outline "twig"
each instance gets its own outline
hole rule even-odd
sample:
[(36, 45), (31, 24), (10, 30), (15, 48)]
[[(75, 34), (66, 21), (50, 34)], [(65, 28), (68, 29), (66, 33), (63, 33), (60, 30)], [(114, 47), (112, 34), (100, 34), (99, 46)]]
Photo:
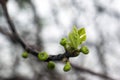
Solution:
[(4, 35), (8, 37), (13, 43), (17, 43), (16, 39), (14, 37), (10, 32), (6, 31), (6, 29), (0, 27), (0, 32)]
[(77, 70), (82, 71), (80, 72), (88, 73), (92, 75), (98, 76), (99, 77), (104, 78), (108, 80), (116, 80), (106, 75), (95, 72), (85, 68), (83, 68), (79, 66), (72, 64), (71, 64), (74, 69)]
[[(6, 16), (7, 21), (12, 32), (14, 37), (19, 44), (21, 44), (21, 45), (23, 48), (24, 49), (28, 52), (37, 57), (39, 52), (40, 51), (33, 50), (33, 47), (30, 46), (26, 44), (25, 43), (20, 37), (17, 32), (15, 28), (15, 24), (14, 26), (13, 22), (10, 17), (8, 13), (7, 6), (6, 8), (6, 3), (2, 3), (1, 1), (5, 1), (3, 0), (0, 1), (4, 12), (5, 14), (5, 18)], [(56, 55), (49, 55), (49, 57), (46, 61), (46, 62), (51, 61), (61, 61), (62, 59), (68, 57), (66, 58), (73, 57), (73, 55), (67, 54), (67, 52), (64, 52), (66, 53)]]
[[(24, 42), (19, 36), (15, 28), (15, 26), (10, 18), (9, 14), (8, 13), (7, 6), (6, 8), (6, 3), (3, 4), (2, 2), (2, 8), (3, 8), (6, 19), (12, 32), (17, 41), (21, 44), (24, 49), (26, 48), (26, 44)], [(4, 0), (2, 0), (2, 1), (3, 1)]]
[[(12, 32), (12, 34), (9, 33), (2, 30), (4, 29), (0, 28), (0, 32), (3, 33), (3, 34), (9, 36), (7, 37), (11, 37), (12, 40), (13, 36), (15, 40), (20, 44), (21, 44), (21, 45), (23, 48), (24, 49), (28, 52), (37, 57), (39, 52), (40, 51), (37, 51), (30, 46), (26, 44), (25, 43), (20, 37), (17, 32), (15, 28), (15, 24), (14, 26), (13, 22), (10, 17), (7, 10), (6, 4), (7, 0), (0, 0), (0, 4), (2, 5), (3, 10), (5, 14), (5, 16), (9, 25), (10, 28)], [(63, 58), (68, 57), (66, 58), (73, 57), (74, 57), (74, 55), (68, 54), (67, 50), (65, 53), (56, 55), (49, 55), (49, 58), (45, 61), (61, 61)], [(77, 69), (83, 72), (87, 72), (87, 73), (91, 74), (104, 78), (111, 80), (113, 80), (113, 79), (107, 76), (97, 73), (94, 72), (80, 67), (73, 65), (71, 65), (75, 68), (73, 69)]]

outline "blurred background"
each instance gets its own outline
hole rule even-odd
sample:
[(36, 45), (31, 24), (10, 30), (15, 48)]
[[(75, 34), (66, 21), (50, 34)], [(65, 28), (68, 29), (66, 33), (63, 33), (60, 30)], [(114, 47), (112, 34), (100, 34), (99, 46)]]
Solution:
[[(86, 28), (87, 36), (87, 40), (84, 44), (88, 46), (90, 50), (90, 54), (86, 55), (81, 54), (81, 55), (75, 58), (71, 58), (70, 60), (72, 64), (78, 67), (82, 67), (89, 70), (106, 75), (110, 76), (116, 80), (120, 80), (120, 62), (119, 64), (120, 58), (120, 33), (119, 35), (120, 27), (120, 0), (8, 0), (7, 9), (8, 7), (9, 14), (14, 23), (16, 27), (16, 29), (22, 39), (27, 43), (31, 45), (35, 45), (40, 47), (42, 51), (46, 51), (50, 54), (55, 54), (64, 53), (64, 51), (63, 47), (59, 44), (60, 40), (62, 37), (66, 37), (71, 30), (73, 25), (75, 25), (79, 28), (84, 27)], [(74, 67), (73, 67), (71, 71), (67, 72), (67, 73), (63, 71), (64, 64), (62, 64), (58, 62), (56, 62), (56, 69), (54, 70), (48, 70), (46, 66), (48, 65), (44, 62), (41, 62), (36, 59), (37, 58), (29, 54), (29, 58), (25, 59), (22, 58), (21, 55), (23, 51), (22, 47), (18, 44), (11, 40), (3, 34), (2, 33), (0, 29), (0, 80), (107, 80), (105, 79), (91, 74), (86, 72), (86, 73), (82, 72)], [(2, 28), (6, 31), (10, 32), (10, 30), (5, 18), (1, 5), (0, 6), (0, 28)]]

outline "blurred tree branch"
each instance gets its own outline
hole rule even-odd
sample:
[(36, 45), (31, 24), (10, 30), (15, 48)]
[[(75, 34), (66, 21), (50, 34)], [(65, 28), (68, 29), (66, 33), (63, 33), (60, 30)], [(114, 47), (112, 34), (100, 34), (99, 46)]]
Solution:
[(79, 70), (81, 72), (88, 73), (92, 75), (96, 76), (109, 80), (114, 80), (114, 79), (110, 77), (103, 74), (97, 73), (88, 69), (84, 68), (81, 67), (73, 64), (71, 64), (72, 66), (75, 70)]

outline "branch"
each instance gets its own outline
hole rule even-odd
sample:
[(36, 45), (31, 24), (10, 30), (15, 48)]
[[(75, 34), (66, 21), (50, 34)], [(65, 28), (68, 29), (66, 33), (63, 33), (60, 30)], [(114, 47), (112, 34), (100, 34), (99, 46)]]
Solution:
[(116, 80), (106, 75), (95, 72), (85, 68), (83, 68), (79, 66), (72, 64), (71, 64), (74, 69), (78, 71), (79, 70), (81, 72), (88, 73), (92, 75), (96, 76), (110, 80)]
[[(12, 34), (11, 34), (7, 32), (1, 28), (0, 27), (0, 32), (5, 35), (9, 37), (11, 39), (13, 39), (14, 38), (16, 42), (20, 44), (23, 48), (25, 50), (29, 53), (33, 54), (32, 55), (37, 57), (39, 52), (38, 50), (35, 49), (37, 48), (33, 49), (35, 48), (25, 43), (20, 37), (17, 32), (15, 28), (15, 24), (14, 26), (13, 22), (10, 17), (8, 13), (7, 7), (6, 6), (7, 0), (0, 0), (0, 4), (2, 5), (3, 11), (4, 11), (7, 22), (8, 23), (10, 28), (12, 32)], [(65, 53), (56, 55), (49, 55), (48, 60), (47, 58), (46, 62), (51, 61), (60, 61), (64, 59), (65, 58), (75, 57), (74, 56), (74, 54), (70, 54), (66, 51)], [(83, 72), (87, 72), (87, 73), (98, 76), (104, 78), (111, 80), (113, 80), (113, 79), (107, 76), (97, 73), (94, 72), (87, 69), (83, 68), (73, 65), (71, 65), (75, 68), (73, 69), (79, 70)]]
[(24, 42), (19, 36), (15, 28), (15, 26), (10, 18), (9, 13), (8, 15), (8, 11), (6, 5), (7, 1), (5, 0), (0, 0), (4, 13), (7, 21), (12, 32), (17, 41), (21, 44), (23, 48), (26, 48), (26, 44)]
[(16, 43), (17, 43), (16, 38), (15, 40), (14, 36), (9, 32), (5, 30), (7, 29), (0, 27), (0, 32), (4, 35), (8, 37), (11, 41), (11, 42)]
[[(23, 49), (29, 53), (30, 53), (35, 56), (38, 57), (38, 53), (41, 51), (34, 50), (32, 46), (30, 46), (27, 44), (25, 44), (25, 43), (20, 37), (17, 32), (15, 28), (15, 25), (14, 25), (12, 20), (9, 15), (8, 12), (6, 5), (7, 2), (3, 1), (5, 0), (0, 0), (0, 2), (2, 6), (4, 12), (7, 22), (8, 23), (11, 30), (13, 34), (12, 34), (16, 40), (23, 48)], [(75, 56), (73, 55), (68, 54), (68, 52), (64, 52), (66, 53), (55, 55), (49, 55), (48, 60), (47, 58), (46, 62), (51, 61), (60, 61), (64, 58), (67, 58)]]

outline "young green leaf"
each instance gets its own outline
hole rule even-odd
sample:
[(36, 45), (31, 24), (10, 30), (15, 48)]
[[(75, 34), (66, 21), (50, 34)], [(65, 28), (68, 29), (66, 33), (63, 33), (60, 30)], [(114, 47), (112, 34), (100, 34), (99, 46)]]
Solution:
[(38, 55), (38, 59), (42, 61), (43, 61), (47, 60), (49, 56), (48, 55), (46, 52), (40, 52)]
[(74, 26), (72, 30), (72, 32), (70, 32), (68, 38), (69, 36), (69, 41), (70, 41), (69, 45), (74, 48), (75, 48), (76, 50), (79, 45), (79, 37), (80, 39), (77, 28)]
[[(76, 27), (77, 26), (73, 26), (73, 28), (71, 32), (70, 32), (68, 36), (68, 41), (66, 38), (62, 38), (60, 42), (61, 45), (64, 46), (65, 49), (70, 50), (77, 50), (79, 45), (83, 43), (81, 42), (84, 42), (86, 39), (86, 35), (85, 28), (82, 28), (78, 30)], [(66, 47), (66, 45), (67, 45), (67, 46)]]
[(69, 71), (71, 68), (70, 62), (66, 62), (66, 63), (63, 69), (65, 72)]
[(50, 69), (54, 69), (55, 67), (55, 63), (53, 61), (49, 61), (47, 66), (49, 70)]
[(85, 29), (86, 28), (80, 28), (78, 31), (78, 32), (80, 36), (84, 34), (86, 34)]
[(86, 35), (85, 28), (82, 28), (78, 30), (78, 35), (79, 33), (80, 39), (79, 40), (80, 44), (84, 41), (86, 40)]
[(25, 58), (29, 57), (28, 56), (28, 53), (26, 51), (22, 53), (22, 57)]

